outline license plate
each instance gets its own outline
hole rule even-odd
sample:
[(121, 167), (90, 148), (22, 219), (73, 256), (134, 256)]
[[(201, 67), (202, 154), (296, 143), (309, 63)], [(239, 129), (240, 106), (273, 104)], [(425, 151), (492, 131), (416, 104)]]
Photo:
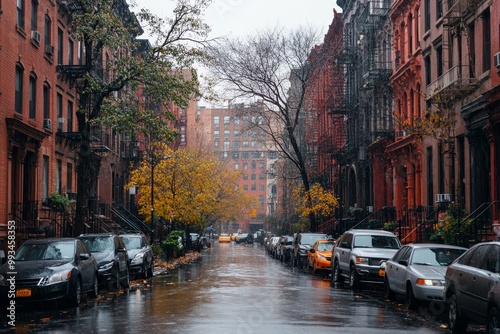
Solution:
[(30, 297), (31, 295), (31, 289), (20, 289), (16, 290), (16, 297)]

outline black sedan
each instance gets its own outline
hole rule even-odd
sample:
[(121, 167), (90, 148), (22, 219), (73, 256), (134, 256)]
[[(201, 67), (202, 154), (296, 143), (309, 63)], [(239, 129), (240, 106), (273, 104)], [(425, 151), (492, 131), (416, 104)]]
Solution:
[(15, 257), (14, 267), (9, 267), (8, 262), (0, 267), (0, 299), (5, 300), (11, 297), (9, 282), (11, 277), (15, 277), (15, 302), (30, 301), (41, 301), (61, 299), (66, 299), (72, 306), (79, 306), (83, 293), (87, 293), (92, 297), (96, 297), (98, 293), (97, 264), (95, 259), (87, 248), (81, 241), (74, 238), (48, 238), (46, 239), (32, 239), (25, 242), (18, 250)]
[(121, 234), (120, 236), (125, 244), (127, 251), (129, 259), (129, 270), (131, 275), (137, 276), (141, 276), (144, 278), (148, 278), (153, 276), (154, 263), (153, 262), (153, 253), (151, 248), (144, 234), (138, 233)]

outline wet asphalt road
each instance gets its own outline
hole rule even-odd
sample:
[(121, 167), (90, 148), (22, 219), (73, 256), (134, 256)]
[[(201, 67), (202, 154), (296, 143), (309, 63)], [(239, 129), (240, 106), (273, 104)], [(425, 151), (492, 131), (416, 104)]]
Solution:
[(163, 275), (158, 275), (144, 285), (121, 293), (104, 293), (96, 300), (88, 299), (78, 308), (61, 307), (57, 310), (50, 310), (54, 305), (45, 305), (18, 309), (16, 332), (61, 333), (197, 333), (209, 334), (228, 333), (237, 334), (270, 333), (274, 334), (287, 333), (360, 333), (364, 334), (377, 333), (451, 333), (447, 330), (440, 328), (440, 323), (433, 318), (428, 319), (406, 313), (403, 307), (398, 307), (396, 303), (388, 304), (380, 297), (381, 291), (352, 291), (341, 286), (331, 286), (329, 279), (303, 272), (275, 260), (268, 256), (260, 245), (219, 244), (215, 242), (214, 248), (204, 254), (200, 261)]

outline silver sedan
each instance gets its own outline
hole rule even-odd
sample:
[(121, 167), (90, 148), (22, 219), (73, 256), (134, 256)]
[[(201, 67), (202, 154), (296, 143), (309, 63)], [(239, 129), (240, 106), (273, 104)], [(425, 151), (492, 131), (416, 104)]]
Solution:
[(385, 277), (384, 281), (386, 297), (392, 299), (398, 294), (405, 295), (407, 309), (416, 309), (420, 301), (436, 301), (440, 303), (444, 301), (444, 277), (446, 272), (447, 266), (467, 250), (466, 248), (448, 245), (427, 243), (425, 244), (409, 244), (404, 246), (389, 260), (385, 263)]

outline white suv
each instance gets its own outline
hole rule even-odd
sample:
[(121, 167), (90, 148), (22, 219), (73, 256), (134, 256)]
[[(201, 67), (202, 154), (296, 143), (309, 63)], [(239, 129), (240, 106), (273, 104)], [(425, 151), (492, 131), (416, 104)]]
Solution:
[(384, 278), (380, 271), (380, 265), (394, 255), (398, 251), (401, 246), (399, 239), (391, 232), (380, 230), (359, 230), (353, 229), (344, 233), (334, 250), (332, 256), (332, 278), (334, 282), (340, 282), (343, 276), (349, 279), (349, 287), (353, 289), (359, 286), (360, 282), (369, 283), (376, 283), (383, 284)]

